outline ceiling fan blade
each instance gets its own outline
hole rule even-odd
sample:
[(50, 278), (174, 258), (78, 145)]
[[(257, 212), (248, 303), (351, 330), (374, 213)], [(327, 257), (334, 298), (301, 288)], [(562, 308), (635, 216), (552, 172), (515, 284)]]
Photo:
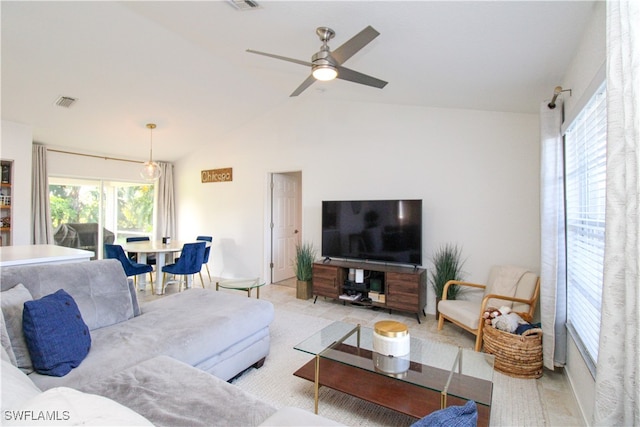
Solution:
[(338, 73), (337, 78), (340, 79), (349, 81), (378, 88), (382, 88), (386, 86), (388, 82), (372, 77), (350, 69), (343, 67), (337, 67)]
[(336, 49), (331, 51), (331, 56), (340, 64), (342, 64), (378, 36), (380, 33), (370, 26), (367, 27)]
[(312, 76), (314, 75), (310, 75), (290, 96), (291, 97), (297, 96), (310, 86), (312, 84), (317, 80)]
[(313, 65), (310, 62), (299, 60), (278, 55), (263, 52), (257, 51), (250, 49), (246, 49), (247, 52), (265, 56), (290, 62), (310, 67)]

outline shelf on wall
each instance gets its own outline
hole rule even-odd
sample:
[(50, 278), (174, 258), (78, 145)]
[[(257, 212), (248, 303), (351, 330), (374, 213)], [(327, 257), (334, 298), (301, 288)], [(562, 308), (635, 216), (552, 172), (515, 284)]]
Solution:
[(12, 244), (12, 229), (10, 224), (10, 220), (12, 216), (12, 205), (13, 199), (12, 188), (13, 176), (12, 178), (13, 161), (11, 160), (2, 159), (0, 162), (1, 169), (0, 190), (0, 211), (3, 213), (0, 216), (0, 224), (9, 225), (5, 227), (0, 227), (0, 246), (7, 246)]

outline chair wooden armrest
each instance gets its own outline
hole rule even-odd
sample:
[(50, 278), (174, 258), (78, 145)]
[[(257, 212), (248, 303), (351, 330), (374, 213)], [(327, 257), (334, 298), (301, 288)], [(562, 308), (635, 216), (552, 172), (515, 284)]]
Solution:
[(448, 288), (452, 285), (468, 286), (471, 287), (484, 289), (487, 285), (455, 280), (449, 280), (445, 285), (443, 289), (443, 293), (441, 297), (442, 300), (447, 300)]
[(481, 311), (485, 311), (484, 310), (489, 299), (495, 298), (496, 299), (505, 300), (515, 302), (522, 303), (530, 305), (533, 301), (533, 299), (526, 299), (518, 298), (507, 296), (496, 294), (489, 294), (485, 296), (484, 295), (481, 306)]
[(534, 311), (536, 306), (539, 295), (540, 289), (540, 278), (538, 277), (534, 290), (532, 297), (530, 299), (526, 299), (507, 296), (495, 294), (489, 294), (484, 297), (481, 304), (480, 311), (481, 318), (486, 307), (488, 300), (493, 298), (498, 299), (521, 303), (529, 305), (529, 316), (533, 316)]

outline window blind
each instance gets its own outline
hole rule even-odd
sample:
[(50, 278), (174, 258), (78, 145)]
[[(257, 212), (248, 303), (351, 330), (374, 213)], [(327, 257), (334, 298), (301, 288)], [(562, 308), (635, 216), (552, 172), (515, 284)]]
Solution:
[(566, 131), (565, 139), (566, 232), (567, 246), (567, 319), (573, 333), (577, 334), (583, 349), (594, 365), (597, 360), (599, 339), (604, 250), (605, 242), (606, 152), (607, 123), (606, 118), (606, 89), (603, 83)]

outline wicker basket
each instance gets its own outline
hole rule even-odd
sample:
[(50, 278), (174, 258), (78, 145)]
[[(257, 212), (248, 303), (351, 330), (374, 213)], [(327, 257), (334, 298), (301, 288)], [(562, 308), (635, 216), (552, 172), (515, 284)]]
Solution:
[(489, 325), (485, 325), (483, 334), (484, 352), (495, 355), (494, 369), (512, 377), (532, 379), (541, 378), (543, 370), (542, 351), (542, 330), (538, 328), (531, 329), (525, 332), (521, 335), (512, 334), (495, 328)]

